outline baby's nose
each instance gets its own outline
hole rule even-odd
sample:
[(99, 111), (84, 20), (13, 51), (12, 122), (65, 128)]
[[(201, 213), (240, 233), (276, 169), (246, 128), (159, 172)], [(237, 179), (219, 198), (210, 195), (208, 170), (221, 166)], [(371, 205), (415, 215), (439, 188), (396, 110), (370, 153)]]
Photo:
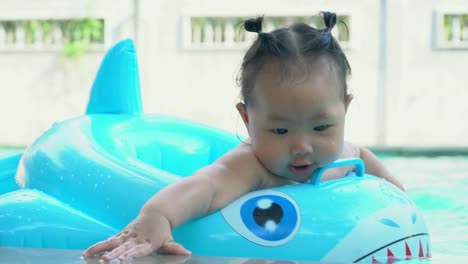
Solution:
[(312, 145), (306, 142), (299, 142), (295, 144), (294, 144), (291, 149), (291, 152), (293, 156), (305, 156), (309, 155), (313, 152), (313, 148)]

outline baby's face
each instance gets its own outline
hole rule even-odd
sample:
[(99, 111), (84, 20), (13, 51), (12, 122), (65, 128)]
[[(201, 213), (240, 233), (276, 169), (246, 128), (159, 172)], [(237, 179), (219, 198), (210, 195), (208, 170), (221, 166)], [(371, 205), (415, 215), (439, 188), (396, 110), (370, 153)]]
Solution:
[(257, 76), (252, 96), (252, 102), (247, 109), (248, 121), (246, 123), (253, 147), (257, 157), (267, 170), (278, 176), (287, 178), (297, 182), (304, 182), (309, 179), (313, 170), (326, 165), (337, 159), (341, 155), (344, 139), (345, 114), (348, 102), (343, 101), (342, 90), (334, 72), (329, 65), (314, 66), (310, 69), (284, 77), (281, 73), (277, 64), (270, 63), (264, 66)]

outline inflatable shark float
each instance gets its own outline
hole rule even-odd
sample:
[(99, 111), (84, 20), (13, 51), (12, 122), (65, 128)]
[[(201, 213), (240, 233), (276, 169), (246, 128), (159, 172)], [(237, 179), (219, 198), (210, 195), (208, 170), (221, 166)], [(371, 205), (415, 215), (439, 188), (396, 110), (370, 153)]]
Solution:
[[(166, 116), (143, 114), (142, 109), (136, 52), (132, 40), (123, 40), (108, 51), (96, 76), (85, 115), (55, 124), (22, 153), (1, 159), (0, 166), (10, 167), (0, 175), (0, 233), (0, 246), (48, 248), (83, 249), (96, 242), (112, 236), (137, 216), (139, 210), (145, 201), (164, 187), (208, 164), (240, 143), (235, 135), (215, 128), (189, 121)], [(308, 183), (255, 191), (242, 196), (223, 209), (208, 216), (188, 222), (174, 230), (174, 237), (195, 255), (342, 262), (392, 263), (398, 260), (429, 258), (431, 250), (430, 237), (425, 222), (415, 205), (405, 193), (380, 178), (364, 174), (364, 163), (358, 159), (338, 161), (315, 172)], [(324, 182), (319, 181), (322, 174), (328, 167), (356, 164), (356, 173), (343, 178)], [(10, 188), (2, 190), (2, 184), (8, 180)], [(11, 189), (14, 178), (16, 187)]]

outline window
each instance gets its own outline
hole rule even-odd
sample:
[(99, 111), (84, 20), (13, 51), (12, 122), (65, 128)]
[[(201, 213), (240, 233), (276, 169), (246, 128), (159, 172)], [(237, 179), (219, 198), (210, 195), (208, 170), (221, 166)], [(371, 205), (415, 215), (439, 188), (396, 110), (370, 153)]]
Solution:
[(436, 34), (436, 48), (449, 49), (468, 49), (468, 12), (466, 13), (440, 13), (436, 15), (436, 30), (434, 31)]
[(103, 46), (105, 41), (104, 36), (104, 20), (96, 18), (83, 18), (81, 19), (53, 20), (20, 20), (0, 21), (0, 50), (19, 50), (32, 49), (43, 50), (66, 49), (72, 49), (78, 45), (85, 46), (89, 46), (88, 48)]
[[(184, 18), (184, 48), (189, 49), (239, 49), (247, 46), (256, 38), (256, 34), (248, 32), (240, 29), (240, 23), (245, 20), (252, 17), (236, 16), (225, 17), (205, 16), (189, 16)], [(323, 19), (318, 16), (311, 17), (309, 16), (265, 16), (263, 31), (268, 32), (282, 26), (291, 24), (295, 22), (303, 22), (312, 26), (320, 28), (324, 28)], [(339, 22), (332, 32), (345, 49), (350, 41), (350, 35), (351, 19), (349, 15), (343, 16), (338, 16), (338, 21), (343, 21), (346, 26)]]

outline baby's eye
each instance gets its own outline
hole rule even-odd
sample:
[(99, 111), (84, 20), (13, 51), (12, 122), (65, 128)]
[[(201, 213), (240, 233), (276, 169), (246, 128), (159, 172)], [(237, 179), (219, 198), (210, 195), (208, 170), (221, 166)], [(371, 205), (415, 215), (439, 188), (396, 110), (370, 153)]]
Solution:
[(331, 127), (333, 125), (322, 125), (314, 127), (314, 130), (317, 131), (324, 131)]
[(281, 135), (288, 133), (288, 129), (282, 128), (276, 128), (271, 130), (274, 134)]

